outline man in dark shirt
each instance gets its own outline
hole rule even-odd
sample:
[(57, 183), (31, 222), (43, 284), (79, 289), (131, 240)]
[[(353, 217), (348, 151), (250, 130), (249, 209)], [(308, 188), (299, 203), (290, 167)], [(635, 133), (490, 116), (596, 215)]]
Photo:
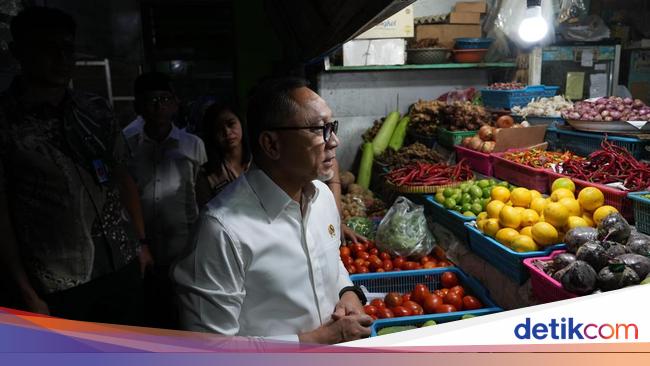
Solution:
[(141, 303), (141, 274), (152, 261), (144, 241), (144, 229), (137, 189), (123, 166), (128, 156), (123, 137), (107, 102), (100, 97), (67, 89), (74, 64), (75, 21), (68, 15), (52, 8), (31, 7), (18, 14), (11, 22), (12, 42), (11, 51), (21, 64), (21, 75), (15, 78), (10, 88), (0, 96), (0, 251), (0, 264), (26, 310), (70, 319), (131, 324), (138, 323)]

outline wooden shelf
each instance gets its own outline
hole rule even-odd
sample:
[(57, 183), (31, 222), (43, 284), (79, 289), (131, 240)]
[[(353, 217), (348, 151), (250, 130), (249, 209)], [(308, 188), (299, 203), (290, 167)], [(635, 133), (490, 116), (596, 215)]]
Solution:
[(510, 62), (495, 62), (491, 63), (457, 63), (435, 64), (420, 64), (398, 65), (366, 66), (330, 66), (326, 72), (341, 72), (364, 71), (385, 71), (408, 70), (448, 69), (474, 69), (497, 68), (515, 68), (517, 64)]

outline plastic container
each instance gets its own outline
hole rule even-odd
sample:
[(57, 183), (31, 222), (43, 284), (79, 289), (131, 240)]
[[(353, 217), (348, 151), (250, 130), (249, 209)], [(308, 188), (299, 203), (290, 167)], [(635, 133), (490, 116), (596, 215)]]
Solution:
[[(557, 145), (558, 149), (571, 151), (581, 156), (587, 156), (593, 152), (601, 149), (601, 143), (605, 138), (605, 134), (576, 131), (559, 128), (549, 127), (549, 130), (553, 129), (557, 136)], [(650, 142), (641, 140), (634, 137), (628, 137), (607, 135), (607, 140), (616, 145), (624, 148), (630, 152), (636, 159), (650, 159)]]
[[(373, 298), (373, 293), (382, 296), (389, 292), (397, 292), (401, 294), (412, 291), (416, 284), (424, 284), (432, 291), (442, 288), (441, 282), (441, 277), (444, 272), (452, 272), (456, 274), (460, 284), (465, 288), (466, 294), (475, 296), (483, 304), (484, 308), (473, 310), (459, 311), (451, 313), (437, 314), (429, 314), (405, 317), (398, 318), (398, 319), (419, 321), (434, 320), (441, 317), (451, 315), (456, 315), (460, 317), (467, 314), (476, 315), (482, 315), (488, 313), (501, 311), (502, 309), (497, 306), (489, 296), (488, 292), (479, 282), (456, 267), (442, 268), (408, 271), (361, 274), (351, 276), (352, 282), (356, 285), (365, 287), (367, 291), (369, 299)], [(378, 326), (394, 319), (378, 319), (373, 323)]]
[(565, 125), (566, 121), (560, 117), (552, 117), (530, 116), (524, 117), (520, 115), (512, 115), (516, 122), (520, 123), (525, 120), (531, 125), (546, 125), (550, 127), (554, 127), (560, 125)]
[(454, 38), (455, 44), (454, 49), (488, 49), (494, 40), (491, 38)]
[(645, 234), (650, 235), (650, 199), (641, 196), (646, 194), (650, 194), (650, 191), (645, 191), (643, 192), (629, 193), (628, 198), (632, 200), (634, 209), (634, 213), (635, 223), (637, 230)]
[(489, 49), (456, 49), (452, 51), (453, 53), (453, 58), (455, 62), (460, 63), (478, 63), (482, 62), (488, 50)]
[(450, 149), (453, 149), (455, 145), (460, 145), (464, 137), (471, 137), (477, 134), (479, 131), (457, 131), (453, 132), (443, 128), (439, 126), (438, 131), (438, 143), (441, 145)]
[(464, 159), (468, 164), (472, 170), (490, 177), (493, 176), (493, 166), (491, 154), (484, 153), (477, 151), (458, 145), (454, 146), (456, 154), (456, 161), (458, 162)]
[[(371, 329), (371, 337), (379, 336), (378, 335), (379, 330), (387, 327), (398, 326), (412, 325), (419, 327), (428, 320), (434, 320), (437, 324), (441, 324), (459, 320), (462, 320), (463, 315), (460, 315), (456, 313), (449, 313), (447, 314), (430, 314), (428, 319), (410, 319), (413, 317), (407, 317), (384, 319), (381, 322), (377, 321), (373, 322)], [(473, 316), (480, 316), (495, 313), (501, 311), (494, 308), (489, 308), (484, 311), (485, 312), (473, 314)]]
[(523, 264), (523, 259), (536, 257), (547, 256), (554, 250), (566, 249), (566, 244), (559, 244), (547, 247), (542, 250), (522, 253), (516, 252), (493, 239), (481, 233), (477, 228), (470, 224), (465, 224), (468, 230), (469, 244), (471, 250), (491, 264), (500, 271), (517, 283), (522, 285), (529, 277), (529, 273), (527, 269)]
[(467, 243), (467, 231), (465, 225), (466, 222), (470, 222), (476, 219), (473, 217), (467, 217), (456, 211), (448, 209), (436, 201), (434, 196), (429, 195), (425, 197), (426, 201), (424, 203), (425, 210), (430, 218), (453, 233), (457, 237)]
[(549, 187), (547, 170), (526, 166), (503, 158), (504, 152), (499, 153), (492, 153), (492, 158), (493, 172), (495, 177), (508, 182), (514, 185), (536, 190), (542, 193), (547, 193)]
[(572, 180), (576, 187), (576, 192), (577, 192), (586, 187), (594, 187), (599, 189), (603, 194), (605, 198), (605, 205), (610, 205), (616, 208), (620, 212), (623, 217), (631, 223), (634, 223), (634, 212), (632, 202), (628, 197), (628, 192), (624, 191), (601, 184), (586, 181), (570, 177), (548, 170), (547, 170), (549, 190), (555, 180), (559, 178), (568, 178)]
[(546, 97), (553, 97), (560, 88), (556, 86), (552, 86), (536, 85), (534, 86), (529, 86), (523, 89), (505, 90), (492, 90), (487, 88), (481, 89), (481, 95), (483, 103), (486, 107), (497, 108), (503, 108), (510, 109), (515, 106), (525, 106), (535, 98)]
[(563, 287), (560, 283), (535, 266), (533, 263), (538, 260), (545, 261), (552, 261), (556, 255), (567, 252), (564, 250), (560, 250), (556, 251), (553, 251), (550, 256), (529, 258), (524, 259), (523, 263), (529, 270), (531, 281), (532, 292), (536, 299), (541, 303), (545, 303), (563, 300), (577, 297), (577, 295), (566, 290)]

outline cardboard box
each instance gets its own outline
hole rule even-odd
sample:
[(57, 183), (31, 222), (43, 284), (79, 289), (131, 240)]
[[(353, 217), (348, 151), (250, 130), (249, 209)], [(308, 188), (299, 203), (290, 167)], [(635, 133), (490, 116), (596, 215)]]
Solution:
[(525, 128), (503, 128), (495, 135), (495, 147), (493, 152), (503, 152), (512, 149), (526, 148), (535, 146), (537, 148), (544, 149), (545, 151), (547, 145), (544, 141), (547, 125), (538, 125)]
[(450, 12), (449, 23), (454, 24), (480, 24), (481, 13), (473, 12)]
[(454, 39), (463, 37), (474, 38), (478, 38), (482, 36), (481, 28), (480, 25), (470, 25), (448, 24), (430, 24), (426, 25), (420, 25), (416, 26), (416, 40), (427, 38), (436, 38), (443, 47), (453, 48), (455, 42)]
[(401, 65), (405, 64), (406, 58), (406, 41), (400, 38), (398, 39), (383, 39), (361, 40), (354, 40), (347, 42), (343, 45), (343, 66), (360, 66), (383, 65)]
[(410, 5), (383, 21), (379, 24), (358, 36), (356, 39), (371, 39), (394, 38), (409, 38), (414, 36), (414, 23), (413, 6)]
[(465, 12), (486, 13), (487, 11), (487, 3), (484, 1), (480, 1), (478, 2), (460, 2), (456, 3), (455, 7), (455, 11), (460, 12)]

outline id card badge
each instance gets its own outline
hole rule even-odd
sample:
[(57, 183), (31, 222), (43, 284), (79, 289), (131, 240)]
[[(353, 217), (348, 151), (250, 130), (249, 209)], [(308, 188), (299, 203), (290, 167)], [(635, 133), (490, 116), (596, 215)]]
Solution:
[(97, 180), (100, 184), (104, 184), (108, 182), (109, 180), (109, 176), (108, 171), (104, 163), (101, 159), (96, 159), (92, 161), (92, 162), (95, 172)]

